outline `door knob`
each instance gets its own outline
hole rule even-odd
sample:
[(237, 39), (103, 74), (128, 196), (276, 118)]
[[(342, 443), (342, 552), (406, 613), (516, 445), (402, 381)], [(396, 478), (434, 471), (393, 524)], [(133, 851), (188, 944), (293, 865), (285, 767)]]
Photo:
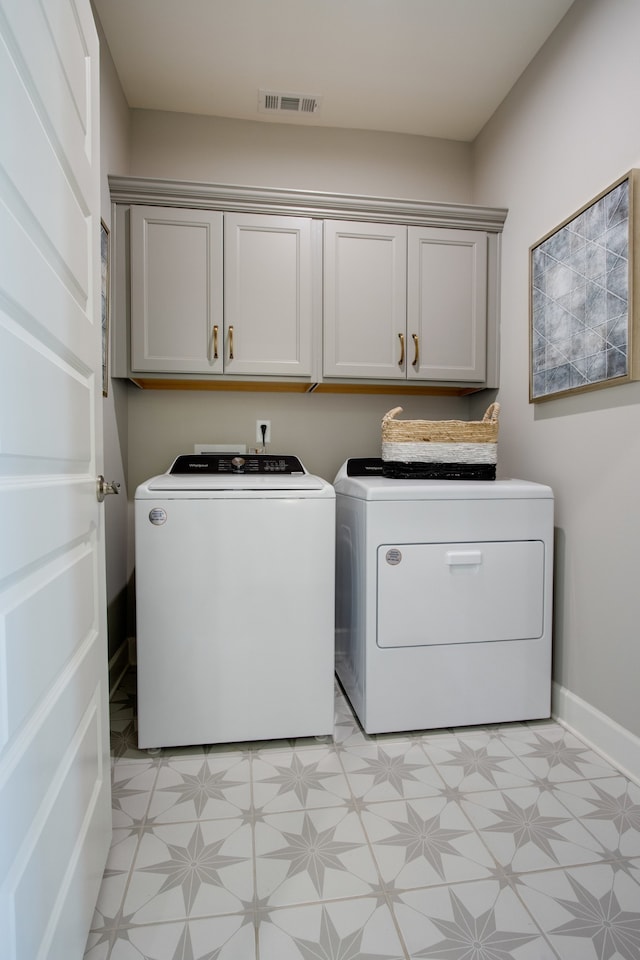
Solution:
[(107, 495), (114, 494), (119, 494), (120, 485), (117, 481), (106, 482), (104, 476), (99, 475), (96, 484), (97, 489), (96, 492), (98, 502), (102, 503)]

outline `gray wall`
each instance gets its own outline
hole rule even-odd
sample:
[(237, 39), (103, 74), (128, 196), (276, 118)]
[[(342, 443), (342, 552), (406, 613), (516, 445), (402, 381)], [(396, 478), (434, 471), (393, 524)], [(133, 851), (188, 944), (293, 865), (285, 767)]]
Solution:
[(637, 47), (640, 30), (640, 4), (635, 0), (578, 0), (477, 140), (474, 152), (474, 201), (510, 208), (503, 237), (501, 420), (500, 456), (503, 470), (553, 485), (556, 497), (557, 544), (554, 678), (561, 687), (640, 737), (638, 682), (640, 675), (640, 599), (637, 546), (640, 541), (639, 477), (640, 473), (640, 384), (630, 384), (536, 405), (528, 404), (528, 248), (629, 169), (640, 164), (640, 128), (637, 117), (640, 88)]
[(131, 175), (222, 183), (466, 203), (471, 197), (471, 149), (469, 144), (417, 136), (246, 121), (156, 111), (134, 110), (133, 114)]

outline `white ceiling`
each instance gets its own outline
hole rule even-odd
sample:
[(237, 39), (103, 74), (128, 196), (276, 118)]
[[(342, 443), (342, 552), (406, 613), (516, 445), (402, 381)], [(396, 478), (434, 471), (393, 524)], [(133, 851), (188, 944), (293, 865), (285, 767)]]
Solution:
[[(94, 0), (129, 106), (258, 121), (389, 131), (468, 141), (474, 139), (567, 11), (573, 0)], [(311, 115), (276, 112), (266, 115), (258, 111), (258, 91), (263, 90), (321, 98), (320, 110)]]

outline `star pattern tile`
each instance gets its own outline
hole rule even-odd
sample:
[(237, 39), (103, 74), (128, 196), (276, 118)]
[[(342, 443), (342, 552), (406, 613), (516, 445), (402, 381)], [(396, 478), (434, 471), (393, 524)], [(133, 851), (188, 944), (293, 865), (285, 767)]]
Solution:
[(426, 798), (388, 803), (372, 804), (363, 815), (363, 822), (371, 843), (384, 883), (394, 883), (397, 888), (411, 888), (488, 876), (495, 862), (458, 804), (448, 803), (441, 798)]
[(613, 871), (608, 863), (596, 867), (583, 867), (545, 874), (534, 874), (520, 878), (518, 892), (538, 924), (543, 926), (552, 944), (562, 959), (583, 956), (596, 957), (600, 960), (636, 960), (640, 955), (640, 884), (625, 872)]
[(405, 894), (398, 909), (398, 916), (411, 959), (428, 958), (435, 960), (512, 960), (528, 958), (539, 960), (556, 960), (542, 934), (520, 902), (513, 890), (494, 881), (481, 880), (476, 882), (437, 888), (426, 899), (421, 891), (413, 891)]
[(575, 863), (596, 862), (604, 857), (604, 849), (593, 835), (551, 794), (532, 786), (507, 791), (472, 794), (463, 804), (465, 811), (498, 862), (520, 872)]
[(267, 758), (262, 755), (255, 759), (253, 766), (254, 802), (256, 808), (266, 812), (307, 807), (341, 805), (350, 794), (344, 774), (333, 746), (320, 750), (303, 750), (282, 757), (274, 756)]
[(236, 754), (230, 754), (224, 760), (208, 755), (201, 759), (170, 761), (160, 767), (154, 797), (149, 809), (149, 818), (157, 822), (198, 819), (206, 819), (213, 817), (235, 816), (251, 807), (249, 761)]
[(222, 885), (220, 871), (227, 867), (244, 862), (244, 858), (229, 856), (221, 852), (226, 841), (222, 840), (207, 844), (204, 840), (201, 827), (197, 824), (186, 846), (168, 844), (169, 859), (139, 868), (144, 872), (163, 875), (165, 878), (157, 893), (161, 894), (174, 888), (180, 888), (183, 892), (186, 911), (190, 913), (202, 884)]
[(335, 839), (335, 827), (324, 830), (318, 830), (309, 817), (305, 815), (301, 833), (284, 832), (283, 837), (286, 841), (286, 845), (279, 849), (270, 852), (269, 858), (284, 859), (288, 863), (287, 878), (303, 872), (307, 872), (319, 897), (322, 893), (327, 869), (332, 868), (338, 870), (344, 868), (340, 857), (345, 853), (358, 848), (358, 843), (339, 841)]
[(453, 920), (433, 919), (434, 923), (442, 935), (442, 940), (414, 954), (413, 957), (440, 957), (444, 954), (452, 960), (464, 960), (471, 956), (481, 960), (511, 960), (516, 949), (538, 938), (533, 934), (520, 934), (515, 931), (498, 930), (494, 909), (489, 909), (476, 916), (461, 902), (452, 889), (451, 897)]
[(321, 810), (298, 811), (267, 817), (262, 829), (256, 832), (256, 875), (258, 896), (269, 895), (273, 906), (310, 899), (322, 900), (336, 897), (368, 894), (378, 877), (360, 820), (357, 815), (342, 808), (332, 807)]
[(443, 781), (425, 755), (422, 749), (414, 744), (394, 741), (355, 746), (341, 749), (341, 757), (352, 793), (366, 801), (387, 800), (403, 797), (433, 795), (443, 787)]
[(505, 796), (504, 801), (506, 810), (494, 811), (500, 818), (497, 822), (484, 828), (490, 832), (507, 833), (511, 835), (516, 848), (520, 849), (529, 843), (533, 843), (542, 849), (551, 860), (558, 861), (552, 845), (553, 840), (562, 841), (564, 838), (557, 828), (571, 819), (566, 816), (546, 816), (541, 812), (539, 802), (534, 802), (523, 808), (509, 796)]
[(414, 960), (640, 960), (640, 788), (554, 720), (369, 736), (362, 731), (341, 688), (337, 685), (334, 737), (321, 743), (313, 739), (217, 745), (147, 751), (136, 748), (135, 685), (128, 676), (112, 703), (112, 759), (113, 841), (85, 951), (85, 960)]
[(407, 807), (407, 821), (391, 821), (391, 825), (395, 828), (396, 832), (392, 837), (383, 839), (378, 842), (385, 845), (403, 846), (405, 850), (405, 862), (409, 863), (420, 858), (426, 859), (442, 879), (446, 879), (443, 864), (443, 855), (458, 856), (458, 851), (452, 842), (465, 836), (468, 831), (443, 827), (440, 813), (423, 820), (412, 807)]

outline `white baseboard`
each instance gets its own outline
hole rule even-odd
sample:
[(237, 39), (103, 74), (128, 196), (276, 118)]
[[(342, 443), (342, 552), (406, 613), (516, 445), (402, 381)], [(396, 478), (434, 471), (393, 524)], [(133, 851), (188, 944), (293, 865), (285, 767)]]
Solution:
[(640, 785), (640, 738), (635, 735), (589, 704), (555, 682), (552, 687), (552, 716), (606, 759), (624, 775)]

